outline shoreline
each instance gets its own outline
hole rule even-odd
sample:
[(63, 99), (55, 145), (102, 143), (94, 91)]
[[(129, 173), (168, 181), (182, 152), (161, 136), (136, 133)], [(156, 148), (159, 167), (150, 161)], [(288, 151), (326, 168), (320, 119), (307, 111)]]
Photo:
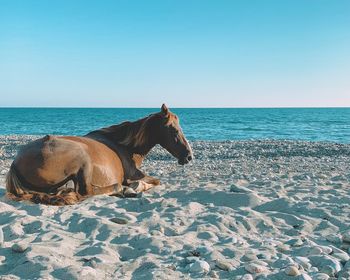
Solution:
[[(39, 136), (23, 136), (0, 136), (0, 223), (4, 236), (4, 244), (0, 252), (0, 274), (13, 278), (78, 279), (116, 279), (216, 279), (254, 279), (258, 276), (262, 279), (328, 279), (332, 276), (347, 278), (350, 273), (349, 249), (350, 241), (350, 144), (323, 142), (265, 140), (251, 141), (191, 141), (196, 160), (188, 166), (180, 167), (173, 158), (160, 148), (155, 148), (146, 159), (142, 170), (160, 179), (162, 184), (137, 198), (127, 199), (104, 196), (95, 196), (73, 206), (59, 207), (39, 205), (9, 201), (4, 195), (4, 177), (19, 146)], [(13, 252), (13, 243), (27, 247), (23, 253)], [(117, 224), (111, 220), (120, 217), (126, 220), (128, 224)]]
[[(254, 142), (260, 143), (263, 142), (279, 142), (284, 143), (288, 142), (301, 143), (327, 144), (346, 145), (350, 145), (350, 139), (348, 143), (346, 142), (339, 142), (328, 140), (314, 140), (296, 139), (262, 138), (252, 138), (248, 139), (192, 139), (187, 139), (192, 143), (202, 142), (206, 142), (216, 144), (224, 143), (249, 142), (247, 143)], [(43, 137), (47, 134), (0, 134), (0, 141), (5, 139), (12, 140), (30, 141)], [(52, 134), (48, 134), (53, 136), (73, 136), (82, 137), (85, 135)]]

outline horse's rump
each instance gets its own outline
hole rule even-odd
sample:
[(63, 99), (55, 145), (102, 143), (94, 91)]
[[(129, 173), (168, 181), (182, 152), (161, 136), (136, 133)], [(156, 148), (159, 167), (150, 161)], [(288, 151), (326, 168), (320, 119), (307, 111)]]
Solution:
[(19, 177), (15, 168), (12, 165), (6, 177), (6, 182), (7, 196), (11, 199), (17, 201), (27, 200), (36, 203), (61, 206), (62, 205), (72, 205), (82, 200), (82, 196), (77, 193), (71, 189), (66, 189), (61, 191), (56, 194), (51, 194), (40, 192), (34, 191), (26, 187)]
[[(104, 187), (122, 183), (123, 173), (120, 160), (108, 147), (94, 140), (82, 137), (65, 136), (61, 137), (47, 136), (23, 146), (11, 167), (7, 177), (6, 187), (10, 197), (16, 200), (30, 200), (36, 203), (59, 205), (73, 204), (82, 199), (83, 196), (90, 195), (97, 193), (104, 193)], [(59, 189), (71, 180), (74, 182), (74, 190), (70, 189)]]

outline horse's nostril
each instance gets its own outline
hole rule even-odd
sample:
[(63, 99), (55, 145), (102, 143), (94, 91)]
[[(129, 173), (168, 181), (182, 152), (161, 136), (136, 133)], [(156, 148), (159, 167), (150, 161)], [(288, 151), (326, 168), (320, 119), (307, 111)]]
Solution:
[(187, 155), (187, 160), (190, 161), (192, 160), (192, 156), (190, 154), (188, 157)]

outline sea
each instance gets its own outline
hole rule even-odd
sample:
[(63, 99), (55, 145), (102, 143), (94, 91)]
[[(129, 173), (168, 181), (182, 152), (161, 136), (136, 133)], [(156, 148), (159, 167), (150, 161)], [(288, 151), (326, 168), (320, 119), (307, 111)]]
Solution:
[[(179, 116), (181, 126), (188, 140), (209, 140), (213, 141), (232, 140), (264, 140), (268, 139), (289, 140), (324, 141), (342, 143), (350, 143), (350, 108), (176, 108), (171, 110)], [(0, 135), (42, 135), (46, 134), (69, 135), (83, 135), (93, 130), (119, 123), (127, 120), (133, 121), (159, 111), (160, 108), (27, 108), (0, 108)]]

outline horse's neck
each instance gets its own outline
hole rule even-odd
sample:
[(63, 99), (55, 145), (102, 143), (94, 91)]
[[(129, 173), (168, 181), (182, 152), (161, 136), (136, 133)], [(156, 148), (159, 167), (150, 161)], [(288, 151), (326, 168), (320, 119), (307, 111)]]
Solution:
[(137, 169), (138, 167), (138, 170), (141, 166), (144, 160), (147, 155), (133, 154), (132, 159), (134, 162)]
[[(155, 145), (151, 139), (151, 135), (150, 131), (145, 131), (144, 135), (143, 136), (144, 138), (141, 144), (134, 145), (134, 140), (136, 141), (136, 139), (133, 139), (133, 140), (128, 147), (130, 150), (132, 154), (136, 154), (142, 156), (140, 157), (145, 158), (147, 155)], [(147, 120), (140, 120), (130, 124), (130, 125), (135, 127), (131, 128), (136, 132), (134, 136), (136, 138), (136, 136), (140, 131), (142, 128), (142, 122), (144, 122)], [(151, 127), (147, 127), (148, 130)]]
[(123, 146), (130, 153), (131, 157), (135, 154), (140, 155), (144, 158), (156, 144), (149, 138), (151, 133), (145, 133), (144, 137), (146, 138), (142, 145), (134, 145), (135, 138), (131, 137), (131, 142), (127, 145), (123, 145), (124, 140), (129, 136), (130, 131), (134, 131), (135, 136), (140, 130), (145, 119), (144, 119), (133, 122), (128, 122), (100, 129), (92, 132), (86, 135), (86, 136), (106, 141), (116, 146)]
[(124, 179), (137, 180), (144, 176), (142, 172), (138, 170), (146, 156), (155, 145), (150, 144), (150, 141), (146, 141), (147, 145), (142, 146), (138, 147), (131, 147), (120, 144), (123, 140), (127, 134), (127, 130), (125, 126), (134, 124), (132, 122), (105, 128), (91, 132), (84, 136), (91, 138), (100, 142), (106, 145), (116, 153), (119, 157), (122, 162), (124, 169)]

